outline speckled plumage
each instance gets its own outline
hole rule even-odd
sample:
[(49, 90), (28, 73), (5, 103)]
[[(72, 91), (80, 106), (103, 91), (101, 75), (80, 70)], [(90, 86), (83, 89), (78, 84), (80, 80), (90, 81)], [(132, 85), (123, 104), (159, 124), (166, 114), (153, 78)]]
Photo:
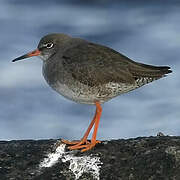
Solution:
[[(162, 67), (147, 65), (135, 62), (125, 56), (110, 48), (100, 45), (96, 44), (77, 38), (73, 38), (69, 36), (61, 34), (56, 34), (54, 39), (54, 34), (43, 37), (40, 42), (38, 48), (41, 49), (41, 45), (45, 43), (52, 42), (54, 43), (54, 52), (52, 48), (52, 53), (49, 53), (49, 57), (47, 59), (43, 59), (43, 74), (46, 80), (51, 87), (59, 93), (67, 98), (80, 103), (93, 104), (97, 101), (103, 103), (123, 93), (133, 90), (146, 84), (153, 81), (165, 76), (165, 74), (170, 73), (169, 67), (164, 66)], [(45, 57), (42, 53), (42, 58)], [(58, 49), (58, 52), (55, 50)]]

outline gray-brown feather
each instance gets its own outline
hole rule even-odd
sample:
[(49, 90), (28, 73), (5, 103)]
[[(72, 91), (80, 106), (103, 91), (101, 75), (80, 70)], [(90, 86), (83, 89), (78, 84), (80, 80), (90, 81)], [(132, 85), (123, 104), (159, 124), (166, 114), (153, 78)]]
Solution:
[[(44, 63), (43, 70), (45, 78), (52, 88), (53, 88), (64, 96), (72, 100), (82, 103), (92, 104), (96, 101), (100, 101), (102, 103), (114, 97), (142, 86), (146, 84), (162, 77), (166, 74), (171, 72), (168, 67), (159, 67), (148, 65), (143, 64), (135, 62), (123, 55), (117, 52), (110, 48), (96, 44), (87, 42), (88, 41), (82, 41), (79, 43), (78, 38), (76, 43), (70, 48), (63, 52), (55, 55), (48, 61)], [(72, 41), (75, 42), (76, 40), (72, 38)], [(49, 61), (55, 61), (52, 63)]]

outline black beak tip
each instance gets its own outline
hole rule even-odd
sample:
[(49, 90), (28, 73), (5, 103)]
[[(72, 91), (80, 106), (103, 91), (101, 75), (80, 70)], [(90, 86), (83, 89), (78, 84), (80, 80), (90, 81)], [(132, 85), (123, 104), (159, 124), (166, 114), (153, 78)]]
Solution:
[(15, 62), (22, 59), (20, 58), (16, 58), (11, 61), (13, 62)]
[(30, 57), (26, 54), (24, 55), (19, 57), (12, 60), (12, 62), (16, 62), (16, 61), (24, 59)]

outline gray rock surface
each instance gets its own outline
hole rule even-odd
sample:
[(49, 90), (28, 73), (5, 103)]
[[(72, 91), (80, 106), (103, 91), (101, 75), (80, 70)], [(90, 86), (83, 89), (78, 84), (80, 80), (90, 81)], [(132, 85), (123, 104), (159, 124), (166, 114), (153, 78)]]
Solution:
[(86, 172), (80, 175), (79, 179), (89, 180), (93, 179), (112, 180), (180, 180), (180, 137), (164, 136), (158, 136), (156, 137), (141, 137), (133, 139), (128, 139), (126, 140), (122, 139), (118, 140), (104, 141), (96, 146), (93, 150), (83, 153), (78, 152), (80, 151), (69, 151), (65, 148), (63, 154), (54, 164), (48, 167), (40, 167), (40, 163), (47, 158), (48, 154), (53, 154), (56, 150), (56, 145), (57, 140), (29, 140), (7, 141), (0, 141), (0, 180), (71, 180), (75, 179), (75, 175), (72, 171), (72, 164), (70, 169), (71, 162), (73, 161), (63, 160), (71, 155), (75, 158), (98, 157), (102, 163), (99, 163), (99, 177), (95, 177), (92, 173)]

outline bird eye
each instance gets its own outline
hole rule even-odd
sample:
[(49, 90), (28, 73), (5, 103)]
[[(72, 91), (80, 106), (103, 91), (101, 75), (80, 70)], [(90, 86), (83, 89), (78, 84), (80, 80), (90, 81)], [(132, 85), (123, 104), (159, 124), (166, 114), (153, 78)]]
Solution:
[(55, 45), (52, 43), (48, 43), (44, 46), (49, 49), (53, 47)]

